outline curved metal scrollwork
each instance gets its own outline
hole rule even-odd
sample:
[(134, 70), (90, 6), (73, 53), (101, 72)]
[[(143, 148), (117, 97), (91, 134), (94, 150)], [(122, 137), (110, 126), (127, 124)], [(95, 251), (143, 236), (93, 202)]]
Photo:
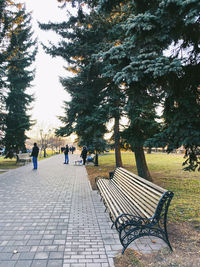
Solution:
[(123, 214), (118, 217), (115, 222), (115, 226), (119, 234), (119, 238), (121, 243), (123, 247), (122, 254), (123, 254), (125, 250), (129, 245), (133, 241), (143, 236), (155, 236), (165, 241), (172, 251), (172, 248), (168, 238), (167, 229), (166, 224), (167, 226), (167, 213), (170, 202), (173, 196), (173, 192), (166, 192), (161, 199), (158, 205), (155, 213), (152, 218), (145, 218), (128, 214)]

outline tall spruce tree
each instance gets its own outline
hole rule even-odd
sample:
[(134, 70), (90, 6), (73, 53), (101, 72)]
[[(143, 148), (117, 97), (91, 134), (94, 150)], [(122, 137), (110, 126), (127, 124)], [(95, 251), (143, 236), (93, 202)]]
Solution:
[[(71, 41), (63, 48), (63, 44), (58, 48), (53, 47), (51, 50), (46, 50), (54, 55), (61, 55), (66, 59), (69, 49), (72, 41), (73, 43), (73, 52), (75, 57), (80, 56), (81, 47), (90, 47), (90, 55), (93, 54), (97, 61), (102, 61), (101, 68), (102, 68), (98, 75), (107, 78), (107, 83), (101, 89), (104, 96), (103, 101), (98, 106), (107, 111), (107, 121), (113, 118), (115, 122), (114, 129), (115, 146), (116, 166), (122, 166), (121, 157), (119, 148), (120, 144), (119, 124), (120, 118), (123, 112), (123, 107), (126, 96), (122, 93), (121, 86), (121, 82), (115, 86), (112, 81), (114, 76), (119, 68), (120, 57), (111, 56), (109, 60), (106, 59), (107, 57), (106, 51), (114, 46), (120, 47), (120, 45), (123, 41), (124, 34), (122, 25), (124, 21), (124, 16), (127, 17), (126, 12), (121, 13), (119, 12), (110, 14), (112, 16), (97, 16), (95, 12), (89, 14), (86, 19), (82, 12), (82, 10), (79, 6), (78, 18), (79, 22), (78, 24), (76, 19), (71, 19), (74, 25), (73, 30), (74, 35), (68, 33), (68, 38), (70, 37)], [(148, 169), (146, 164), (143, 164), (145, 171), (141, 172), (141, 167), (138, 167), (139, 173), (142, 176), (150, 179)], [(59, 32), (58, 25), (53, 24), (46, 26), (42, 25), (44, 29), (53, 29)], [(124, 56), (126, 61), (128, 60), (128, 56), (126, 56), (126, 52), (122, 51), (121, 61), (120, 64), (124, 67)], [(76, 46), (73, 41), (72, 37), (76, 40), (80, 39), (80, 33), (83, 35), (80, 43)], [(60, 33), (67, 24), (60, 26)], [(97, 37), (100, 30), (101, 34), (99, 40)], [(93, 118), (91, 113), (92, 122), (97, 122)], [(141, 147), (139, 151), (144, 154)], [(86, 23), (83, 25), (83, 17)], [(88, 114), (85, 119), (89, 119)], [(100, 29), (99, 25), (104, 26)], [(67, 37), (66, 32), (64, 37)], [(69, 57), (67, 62), (70, 62)], [(85, 26), (85, 33), (83, 29)], [(104, 21), (102, 24), (102, 18)], [(103, 31), (104, 35), (101, 35)], [(87, 39), (89, 35), (90, 39)], [(139, 156), (139, 153), (135, 154)], [(89, 30), (88, 25), (90, 25)]]
[[(150, 93), (151, 88), (147, 79), (139, 82), (137, 78), (134, 82), (130, 80), (128, 75), (122, 79), (116, 79), (117, 75), (122, 74), (122, 70), (126, 67), (137, 54), (136, 50), (134, 54), (129, 52), (130, 47), (135, 48), (134, 44), (127, 44), (126, 36), (124, 32), (124, 28), (128, 19), (134, 11), (134, 5), (133, 4), (126, 6), (122, 5), (110, 11), (110, 16), (116, 18), (115, 26), (112, 29), (113, 32), (118, 32), (118, 39), (115, 39), (110, 49), (106, 51), (102, 51), (101, 54), (102, 58), (107, 62), (104, 75), (107, 76), (112, 75), (112, 78), (119, 87), (123, 84), (125, 97), (126, 100), (123, 109), (123, 115), (128, 118), (129, 122), (125, 130), (122, 134), (125, 143), (135, 152), (136, 163), (138, 172), (139, 175), (151, 181), (151, 176), (146, 161), (143, 148), (144, 142), (156, 132), (158, 132), (159, 127), (156, 119), (155, 107), (159, 98), (157, 93)], [(153, 126), (154, 131), (151, 130)], [(137, 74), (135, 74), (136, 78)]]
[[(168, 147), (168, 151), (178, 147), (182, 144), (186, 149), (186, 157), (188, 154), (189, 169), (194, 169), (198, 166), (199, 148), (199, 92), (198, 88), (199, 84), (199, 79), (197, 75), (199, 70), (199, 0), (182, 1), (178, 0), (172, 1), (167, 1), (159, 0), (151, 2), (148, 0), (138, 1), (140, 0), (131, 1), (123, 0), (109, 1), (105, 0), (93, 1), (68, 1), (75, 5), (79, 5), (79, 17), (81, 21), (84, 16), (81, 8), (85, 3), (94, 7), (98, 7), (99, 17), (108, 18), (112, 19), (117, 17), (115, 28), (111, 22), (111, 29), (105, 29), (105, 33), (109, 33), (115, 37), (107, 42), (102, 38), (106, 45), (102, 47), (102, 42), (96, 48), (96, 53), (104, 61), (104, 69), (101, 75), (112, 80), (119, 86), (124, 83), (126, 87), (127, 107), (125, 107), (130, 120), (130, 124), (131, 128), (135, 127), (134, 122), (138, 122), (142, 118), (144, 106), (147, 103), (152, 106), (152, 113), (148, 112), (148, 117), (154, 126), (156, 117), (154, 112), (155, 106), (162, 101), (164, 109), (163, 116), (165, 122), (163, 130), (159, 137)], [(123, 29), (123, 32), (119, 31), (122, 37), (117, 42), (116, 35), (116, 30)], [(140, 143), (146, 134), (140, 139), (135, 139), (130, 143)], [(83, 27), (83, 23), (80, 28), (74, 27), (78, 35)], [(192, 118), (187, 114), (192, 107)], [(174, 52), (166, 53), (174, 48)], [(93, 18), (90, 13), (88, 18), (93, 19)], [(130, 108), (130, 102), (135, 108)], [(152, 134), (151, 127), (149, 135)], [(134, 114), (138, 114), (137, 119)], [(145, 100), (148, 95), (148, 101)]]
[[(30, 84), (34, 77), (34, 71), (29, 69), (35, 59), (36, 51), (36, 40), (31, 39), (33, 34), (31, 28), (31, 15), (23, 8), (15, 15), (21, 17), (20, 22), (13, 28), (11, 32), (10, 41), (9, 45), (7, 49), (7, 67), (6, 74), (7, 78), (6, 82), (8, 90), (8, 94), (6, 98), (6, 110), (7, 112), (5, 120), (5, 136), (3, 141), (6, 148), (6, 152), (10, 152), (10, 151), (18, 153), (20, 150), (25, 152), (25, 142), (27, 138), (25, 131), (30, 129), (31, 125), (32, 125), (30, 117), (27, 112), (33, 100), (32, 96), (26, 93), (26, 89), (30, 88)], [(9, 156), (13, 154), (11, 153)]]
[(2, 138), (1, 138), (3, 134), (4, 110), (4, 104), (3, 106), (4, 100), (3, 102), (4, 96), (4, 74), (4, 60), (5, 62), (4, 53), (4, 47), (5, 34), (7, 26), (5, 21), (6, 13), (6, 2), (7, 1), (3, 0), (1, 1), (0, 2), (0, 48), (1, 46), (0, 53), (0, 142), (1, 144)]
[(74, 78), (66, 78), (60, 79), (65, 89), (71, 96), (70, 102), (66, 103), (65, 110), (65, 116), (60, 118), (65, 126), (57, 130), (57, 134), (62, 135), (70, 135), (71, 133), (75, 133), (78, 135), (79, 145), (81, 146), (86, 145), (90, 151), (103, 152), (106, 144), (103, 137), (106, 131), (105, 122), (106, 124), (105, 116), (105, 112), (99, 109), (98, 107), (100, 100), (100, 96), (99, 92), (101, 89), (100, 84), (101, 86), (102, 79), (96, 79), (96, 64), (85, 69), (81, 72)]
[(10, 42), (11, 32), (13, 30), (14, 30), (21, 20), (21, 15), (18, 11), (20, 10), (21, 6), (20, 4), (15, 3), (11, 1), (3, 0), (1, 0), (0, 3), (0, 141), (2, 144), (2, 138), (4, 135), (5, 123), (6, 105), (5, 107), (6, 87), (6, 68), (8, 63), (7, 60), (7, 50)]
[[(198, 72), (200, 67), (199, 60), (199, 41), (200, 35), (199, 18), (200, 2), (195, 0), (183, 1), (178, 0), (172, 1), (161, 1), (163, 0), (151, 1), (147, 0), (141, 1), (137, 0), (133, 1), (109, 1), (103, 0), (99, 2), (103, 11), (110, 13), (114, 10), (118, 10), (120, 6), (132, 8), (132, 15), (128, 17), (126, 23), (124, 23), (124, 29), (126, 32), (126, 38), (121, 48), (126, 54), (130, 55), (130, 59), (113, 78), (117, 82), (126, 82), (130, 84), (142, 83), (148, 81), (150, 92), (150, 96), (155, 95), (157, 89), (161, 89), (164, 103), (164, 110), (163, 114), (164, 122), (164, 127), (162, 133), (158, 135), (156, 140), (168, 146), (169, 152), (183, 145), (186, 150), (186, 160), (184, 164), (188, 164), (186, 170), (195, 170), (198, 166), (199, 162), (200, 130), (199, 124), (200, 104), (200, 93), (198, 88), (200, 83)], [(116, 57), (121, 55), (117, 48), (113, 48), (112, 52)]]
[(6, 7), (6, 2), (5, 0), (1, 0), (0, 3), (0, 97), (2, 97), (2, 91), (4, 84), (3, 78), (4, 76), (4, 66), (5, 58), (4, 54), (5, 50), (4, 45), (6, 38), (6, 34), (8, 26), (7, 20)]
[[(68, 133), (67, 128), (69, 129), (69, 124), (72, 125), (71, 129), (77, 133), (80, 139), (81, 143), (95, 144), (96, 148), (98, 145), (98, 151), (102, 151), (105, 147), (103, 137), (106, 132), (105, 124), (110, 120), (112, 116), (115, 116), (115, 133), (116, 153), (116, 166), (122, 166), (119, 144), (119, 123), (120, 113), (118, 116), (117, 114), (119, 107), (118, 103), (120, 99), (116, 100), (112, 100), (114, 106), (111, 105), (111, 95), (106, 94), (111, 89), (112, 80), (102, 76), (103, 63), (101, 59), (96, 59), (95, 55), (99, 50), (103, 48), (108, 41), (105, 37), (105, 31), (108, 24), (103, 18), (96, 16), (95, 12), (89, 15), (83, 13), (83, 11), (80, 6), (76, 17), (71, 17), (68, 22), (58, 25), (55, 24), (41, 25), (42, 29), (53, 29), (68, 41), (61, 42), (58, 47), (53, 46), (49, 49), (45, 50), (53, 56), (62, 56), (70, 64), (72, 70), (79, 70), (76, 74), (76, 78), (62, 79), (64, 87), (72, 97), (71, 102), (66, 104), (66, 118), (61, 118), (62, 121), (66, 126), (57, 131), (57, 134)], [(116, 99), (116, 94), (112, 96)]]

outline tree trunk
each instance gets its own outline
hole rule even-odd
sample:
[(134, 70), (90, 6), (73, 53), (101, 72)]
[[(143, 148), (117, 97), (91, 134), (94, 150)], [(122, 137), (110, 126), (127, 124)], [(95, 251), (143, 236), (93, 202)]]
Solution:
[(151, 154), (152, 148), (150, 147), (148, 147), (147, 152), (149, 154)]
[(94, 166), (99, 166), (98, 161), (98, 154), (96, 150), (95, 157), (95, 161)]
[(115, 155), (116, 167), (122, 167), (121, 151), (120, 148), (120, 140), (119, 125), (119, 118), (117, 117), (115, 117), (114, 128), (114, 134), (115, 150)]
[(144, 152), (143, 147), (138, 147), (134, 148), (135, 153), (135, 157), (136, 163), (138, 174), (139, 176), (149, 181), (152, 181), (152, 179), (149, 171), (148, 168), (146, 161), (145, 155)]

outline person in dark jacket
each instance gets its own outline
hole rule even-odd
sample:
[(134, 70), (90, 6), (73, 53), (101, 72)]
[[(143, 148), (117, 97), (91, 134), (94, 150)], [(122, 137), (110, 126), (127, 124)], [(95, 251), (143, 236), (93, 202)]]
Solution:
[(74, 153), (75, 149), (75, 147), (73, 145), (71, 148), (72, 155)]
[(35, 144), (34, 142), (34, 146), (33, 146), (31, 155), (33, 158), (33, 165), (35, 171), (37, 168), (37, 159), (39, 151), (39, 149), (36, 142)]
[(87, 156), (87, 150), (86, 146), (83, 146), (83, 148), (80, 156), (82, 157), (83, 161), (83, 165), (85, 165)]
[(69, 158), (68, 154), (69, 152), (69, 148), (67, 144), (64, 151), (65, 159), (65, 160), (64, 164), (69, 164)]

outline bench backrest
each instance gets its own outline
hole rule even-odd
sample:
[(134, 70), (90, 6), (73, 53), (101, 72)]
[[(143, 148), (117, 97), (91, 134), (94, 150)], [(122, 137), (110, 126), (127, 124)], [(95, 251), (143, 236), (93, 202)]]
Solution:
[[(160, 217), (164, 205), (167, 205), (164, 209), (168, 209), (169, 203), (173, 197), (173, 193), (162, 188), (152, 183), (147, 180), (136, 175), (123, 168), (119, 167), (120, 168), (116, 168), (112, 179), (119, 187), (127, 197), (130, 201), (130, 205), (132, 205), (135, 207), (136, 213), (139, 216), (150, 218), (151, 217)], [(167, 210), (165, 210), (164, 213), (165, 214)]]
[(30, 156), (30, 154), (28, 153), (21, 153), (16, 155), (19, 157), (17, 158), (22, 159), (29, 158)]

